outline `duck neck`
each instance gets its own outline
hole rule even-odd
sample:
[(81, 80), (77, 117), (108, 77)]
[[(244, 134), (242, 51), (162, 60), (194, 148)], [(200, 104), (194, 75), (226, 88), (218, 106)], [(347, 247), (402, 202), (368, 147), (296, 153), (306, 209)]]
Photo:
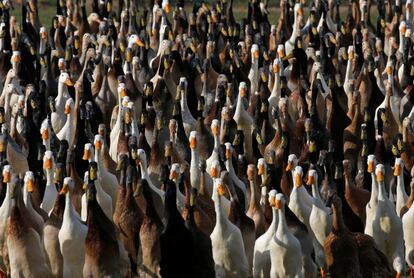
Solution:
[(288, 227), (286, 222), (285, 213), (285, 209), (283, 205), (282, 208), (281, 208), (277, 210), (278, 218), (278, 225), (276, 234), (281, 235), (287, 234), (289, 232)]
[(337, 233), (342, 232), (346, 226), (345, 225), (343, 219), (342, 212), (343, 211), (335, 206), (333, 206), (333, 212), (332, 227), (333, 231)]
[(186, 113), (190, 111), (189, 110), (187, 102), (187, 89), (186, 89), (182, 92), (180, 101), (181, 111), (182, 113)]
[(320, 194), (318, 185), (316, 179), (315, 181), (312, 185), (312, 193), (313, 197), (317, 199), (322, 200)]
[(66, 218), (69, 218), (73, 211), (73, 206), (71, 198), (72, 196), (72, 195), (70, 191), (66, 193), (65, 199), (65, 203), (64, 216), (62, 217)]
[(387, 199), (386, 197), (385, 186), (384, 181), (380, 181), (382, 182), (378, 182), (378, 200), (383, 200)]
[(222, 196), (218, 195), (215, 203), (216, 221), (216, 225), (222, 228), (227, 222), (228, 220), (222, 208)]
[(280, 97), (281, 87), (281, 83), (280, 76), (279, 72), (275, 72), (274, 79), (275, 77), (273, 89), (272, 90), (271, 95), (269, 99), (271, 98), (275, 98), (279, 99)]
[(254, 179), (250, 181), (250, 192), (251, 192), (250, 196), (250, 200), (249, 209), (252, 208), (260, 208), (260, 204), (259, 202), (257, 189), (255, 180)]
[(278, 217), (278, 213), (277, 209), (272, 207), (272, 220), (271, 224), (268, 229), (268, 231), (272, 236), (275, 233), (278, 227), (278, 223), (279, 221)]
[(47, 169), (46, 172), (47, 184), (46, 182), (47, 186), (55, 186), (54, 179), (53, 169)]

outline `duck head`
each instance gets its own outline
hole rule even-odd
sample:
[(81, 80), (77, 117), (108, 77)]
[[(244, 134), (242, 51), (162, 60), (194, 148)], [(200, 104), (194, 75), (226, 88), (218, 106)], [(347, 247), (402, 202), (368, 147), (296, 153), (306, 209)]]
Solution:
[[(62, 84), (66, 85), (66, 86), (70, 87), (74, 86), (74, 83), (67, 72), (61, 72), (60, 76), (59, 77), (59, 83)], [(64, 64), (64, 59), (63, 62)]]
[(94, 156), (94, 149), (92, 144), (90, 143), (86, 143), (84, 147), (84, 153), (82, 158), (83, 160), (87, 160), (89, 161), (93, 160)]
[(14, 71), (18, 72), (21, 60), (21, 56), (20, 51), (13, 51), (13, 53), (11, 57), (11, 62), (13, 70), (16, 70)]
[(378, 164), (375, 169), (376, 179), (378, 183), (380, 183), (384, 182), (385, 173), (385, 169), (384, 165), (380, 164)]
[(10, 165), (7, 165), (3, 166), (2, 177), (3, 175), (3, 183), (8, 183), (8, 184), (12, 182), (12, 167)]
[(196, 150), (198, 145), (197, 146), (198, 140), (198, 132), (196, 131), (191, 131), (190, 134), (189, 139), (190, 149), (192, 150)]
[(313, 169), (312, 169), (308, 171), (308, 175), (306, 185), (310, 186), (315, 185), (317, 185), (318, 178), (317, 171)]
[(402, 176), (403, 174), (404, 165), (402, 159), (400, 158), (396, 158), (395, 161), (394, 170), (393, 174), (395, 175), (393, 176)]
[(369, 173), (374, 173), (376, 165), (376, 160), (375, 155), (368, 155), (367, 160), (367, 166), (368, 164), (367, 171)]
[(211, 166), (210, 169), (210, 173), (209, 173), (212, 178), (215, 179), (219, 178), (221, 172), (221, 168), (220, 163), (218, 160), (214, 160), (216, 161), (213, 161)]
[(300, 187), (302, 185), (302, 181), (303, 171), (301, 166), (296, 166), (294, 170), (294, 183), (296, 187)]
[(118, 160), (117, 168), (116, 169), (117, 171), (126, 170), (129, 164), (129, 158), (127, 154), (120, 154)]
[(283, 194), (279, 193), (277, 194), (276, 194), (275, 198), (275, 202), (274, 206), (275, 208), (281, 210), (279, 209), (284, 209), (286, 202), (286, 200)]
[(57, 161), (61, 163), (66, 163), (67, 152), (69, 148), (69, 144), (67, 140), (66, 141), (65, 139), (60, 141), (59, 149), (57, 155)]
[(24, 179), (24, 185), (28, 193), (29, 191), (29, 193), (33, 192), (34, 188), (34, 176), (33, 172), (29, 171), (28, 170), (25, 174)]
[(259, 176), (266, 175), (267, 173), (267, 166), (266, 162), (264, 158), (259, 158), (257, 165), (257, 173)]
[(179, 173), (180, 173), (180, 164), (176, 163), (175, 163), (173, 164), (172, 164), (169, 177), (170, 180), (177, 181)]
[(65, 177), (63, 181), (63, 185), (61, 190), (60, 190), (59, 194), (63, 195), (64, 194), (65, 196), (68, 192), (72, 192), (73, 191), (75, 186), (74, 183), (73, 179), (70, 177)]
[(72, 98), (69, 98), (66, 102), (65, 107), (65, 111), (64, 111), (66, 115), (71, 115), (73, 113), (74, 101), (73, 102)]
[(54, 166), (54, 159), (52, 151), (46, 151), (44, 155), (43, 162), (43, 168), (47, 171), (51, 172)]
[(98, 177), (98, 166), (96, 162), (93, 161), (89, 163), (88, 174), (89, 172), (89, 181), (95, 181)]
[(290, 154), (288, 157), (287, 168), (286, 166), (286, 171), (291, 171), (295, 169), (293, 168), (297, 165), (298, 161), (298, 160), (295, 154)]
[(64, 164), (62, 163), (56, 163), (56, 165), (54, 173), (54, 180), (56, 184), (61, 185), (61, 183), (66, 175), (66, 169)]
[(269, 205), (273, 208), (275, 208), (276, 202), (276, 195), (278, 194), (277, 191), (278, 190), (273, 189), (268, 192), (268, 197)]

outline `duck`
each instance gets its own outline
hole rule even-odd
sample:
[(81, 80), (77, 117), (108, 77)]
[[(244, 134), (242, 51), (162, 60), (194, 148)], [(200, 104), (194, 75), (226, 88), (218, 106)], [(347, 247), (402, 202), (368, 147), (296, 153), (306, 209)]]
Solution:
[(299, 21), (301, 20), (303, 11), (302, 10), (301, 3), (296, 3), (293, 10), (294, 16), (293, 29), (290, 38), (285, 42), (284, 47), (286, 56), (289, 56), (292, 52), (295, 47), (296, 38), (297, 38), (299, 31)]
[(253, 157), (252, 138), (251, 133), (252, 135), (252, 128), (253, 120), (249, 113), (246, 111), (244, 101), (247, 96), (247, 86), (245, 82), (240, 82), (239, 87), (239, 94), (237, 100), (236, 108), (234, 113), (233, 118), (237, 125), (238, 129), (242, 130), (244, 135), (244, 147), (243, 145), (245, 155), (248, 163), (255, 163)]
[(340, 198), (335, 195), (333, 195), (330, 199), (333, 216), (332, 229), (330, 233), (327, 237), (324, 244), (324, 249), (326, 257), (326, 262), (328, 270), (330, 274), (339, 277), (362, 277), (358, 252), (358, 246), (350, 232), (344, 223), (342, 215), (342, 204)]
[[(84, 180), (86, 187), (94, 184), (96, 192), (96, 199), (99, 204), (101, 208), (109, 219), (112, 219), (113, 215), (112, 202), (111, 198), (102, 188), (100, 181), (101, 179), (100, 174), (97, 168), (97, 163), (93, 161), (89, 163), (88, 171), (86, 171), (84, 176)], [(87, 221), (88, 204), (87, 199), (86, 192), (82, 197), (82, 202), (81, 217), (82, 221)]]
[(104, 160), (105, 155), (104, 154), (105, 151), (104, 146), (105, 145), (104, 138), (101, 134), (96, 134), (94, 139), (95, 155), (95, 161), (97, 162), (98, 170), (100, 174), (101, 180), (101, 185), (104, 191), (111, 197), (113, 209), (115, 209), (115, 205), (117, 197), (116, 190), (116, 186), (118, 182), (117, 177), (112, 173), (108, 169), (105, 165)]
[(66, 102), (64, 110), (65, 114), (67, 118), (66, 122), (60, 130), (56, 135), (59, 140), (65, 140), (69, 143), (70, 149), (71, 150), (74, 146), (76, 135), (75, 116), (74, 101), (70, 97)]
[[(4, 248), (6, 246), (7, 234), (7, 222), (10, 215), (11, 207), (12, 186), (15, 182), (15, 176), (12, 176), (12, 167), (9, 165), (3, 165), (2, 175), (3, 185), (6, 184), (6, 193), (2, 204), (0, 207), (0, 213), (1, 217), (0, 224), (0, 240), (1, 248)], [(6, 262), (2, 255), (1, 258), (1, 268), (4, 273), (6, 270)]]
[[(125, 250), (121, 247), (116, 234), (116, 228), (111, 219), (107, 217), (105, 213), (101, 208), (97, 200), (97, 191), (94, 184), (90, 183), (86, 190), (87, 210), (87, 225), (88, 227), (86, 237), (84, 242), (85, 258), (83, 269), (83, 276), (86, 277), (119, 276), (123, 277), (127, 274), (128, 265), (125, 261)], [(106, 256), (111, 253), (110, 257)]]
[(240, 229), (229, 221), (222, 207), (222, 200), (224, 197), (224, 186), (221, 178), (214, 179), (214, 190), (218, 193), (212, 195), (215, 206), (216, 216), (216, 224), (210, 236), (212, 244), (213, 253), (213, 257), (215, 265), (215, 269), (216, 277), (248, 277), (249, 273), (249, 266), (245, 252), (243, 241)]
[[(16, 183), (12, 185), (12, 196), (10, 206), (10, 215), (7, 221), (6, 240), (10, 265), (10, 277), (29, 276), (33, 275), (41, 277), (52, 277), (52, 273), (48, 261), (47, 257), (42, 247), (42, 241), (40, 236), (31, 225), (30, 221), (26, 217), (25, 207), (22, 199), (20, 186), (17, 180), (15, 180)], [(36, 252), (36, 256), (32, 255)]]
[(65, 124), (65, 118), (67, 118), (64, 113), (67, 100), (70, 98), (67, 87), (75, 86), (67, 72), (62, 72), (59, 77), (58, 84), (58, 93), (55, 99), (55, 108), (54, 106), (55, 111), (52, 111), (51, 116), (51, 121), (53, 130), (57, 135)]
[(82, 223), (80, 216), (72, 204), (71, 198), (75, 188), (74, 182), (71, 177), (66, 177), (63, 182), (63, 186), (59, 194), (65, 196), (65, 205), (62, 224), (58, 234), (60, 249), (63, 259), (63, 277), (67, 277), (82, 276), (85, 256), (84, 244), (88, 230), (88, 227)]
[(383, 164), (378, 164), (375, 169), (375, 173), (378, 186), (378, 202), (372, 225), (373, 231), (373, 237), (379, 249), (385, 254), (398, 276), (402, 273), (404, 266), (404, 246), (402, 222), (395, 210), (395, 207), (387, 197), (385, 191), (384, 176), (385, 170)]
[[(403, 173), (404, 171), (404, 167), (403, 160), (400, 158), (395, 158), (395, 163), (393, 175), (397, 177), (396, 196), (396, 202), (395, 206), (397, 215), (401, 217), (400, 213), (403, 206), (405, 206), (406, 202), (407, 202), (408, 196), (405, 189)], [(391, 192), (389, 192), (389, 194), (394, 194)]]
[(180, 164), (176, 163), (175, 163), (171, 165), (171, 168), (169, 178), (170, 180), (174, 181), (174, 182), (177, 187), (177, 198), (176, 202), (177, 208), (182, 215), (184, 208), (185, 210), (186, 202), (186, 197), (179, 189), (178, 179), (180, 171)]
[(296, 166), (293, 173), (294, 180), (294, 187), (292, 191), (289, 199), (290, 201), (288, 205), (289, 209), (298, 217), (298, 219), (308, 227), (309, 227), (309, 219), (314, 201), (313, 199), (302, 185), (302, 181), (303, 171), (301, 166)]
[(49, 214), (53, 207), (58, 194), (54, 180), (54, 174), (55, 164), (53, 155), (52, 151), (46, 151), (44, 155), (43, 162), (43, 168), (45, 169), (47, 182), (46, 181), (46, 186), (41, 205), (40, 206), (45, 212)]
[(168, 180), (166, 185), (165, 200), (165, 208), (166, 222), (165, 227), (160, 236), (160, 248), (161, 252), (160, 271), (160, 275), (163, 277), (173, 277), (177, 275), (180, 277), (192, 277), (192, 269), (184, 266), (188, 264), (191, 265), (192, 261), (192, 252), (191, 252), (193, 243), (190, 231), (185, 227), (184, 220), (178, 211), (176, 205), (176, 187), (173, 181)]
[(278, 214), (278, 224), (275, 235), (272, 238), (269, 249), (270, 249), (271, 266), (270, 275), (272, 277), (304, 277), (304, 270), (302, 260), (302, 254), (300, 242), (289, 230), (287, 224), (285, 216), (285, 206), (286, 202), (283, 194), (279, 193), (276, 196), (274, 205)]
[(43, 236), (43, 229), (44, 221), (41, 215), (37, 212), (33, 206), (31, 194), (33, 192), (34, 182), (35, 181), (33, 172), (29, 171), (25, 174), (24, 178), (23, 197), (23, 201), (29, 214), (29, 218), (33, 221), (35, 230), (39, 233), (40, 236)]
[(253, 164), (249, 164), (247, 171), (247, 175), (250, 185), (250, 192), (251, 192), (250, 196), (249, 205), (246, 215), (255, 221), (256, 238), (260, 237), (265, 231), (265, 223), (264, 214), (259, 202), (259, 194), (257, 190), (256, 179), (257, 181), (256, 166)]
[(196, 125), (197, 121), (196, 120), (191, 113), (188, 106), (187, 99), (188, 82), (186, 78), (185, 77), (181, 77), (177, 88), (177, 93), (180, 97), (181, 114), (185, 132), (188, 138), (190, 136), (190, 132), (196, 130)]
[(275, 235), (276, 231), (278, 227), (278, 212), (275, 206), (275, 200), (277, 192), (274, 188), (267, 193), (264, 198), (268, 195), (268, 201), (270, 206), (272, 210), (272, 221), (266, 232), (256, 239), (254, 248), (253, 267), (253, 277), (260, 277), (269, 278), (271, 269), (271, 260), (270, 249), (271, 243)]
[(378, 203), (378, 185), (375, 176), (376, 160), (375, 155), (368, 155), (367, 160), (367, 171), (371, 176), (371, 193), (369, 201), (366, 206), (366, 222), (365, 226), (364, 233), (368, 235), (373, 236), (373, 222), (375, 213), (377, 209)]
[(257, 92), (258, 92), (259, 86), (258, 88), (259, 72), (259, 58), (260, 54), (258, 45), (254, 43), (251, 47), (251, 65), (250, 70), (248, 76), (250, 83), (250, 92), (253, 94)]
[(146, 180), (152, 190), (153, 194), (154, 194), (153, 199), (154, 202), (156, 206), (155, 206), (160, 217), (162, 218), (164, 214), (163, 211), (162, 207), (164, 203), (165, 192), (162, 190), (156, 187), (152, 182), (149, 176), (147, 166), (147, 157), (145, 151), (142, 149), (138, 149), (137, 152), (137, 160), (138, 164), (140, 167), (142, 178)]
[(365, 225), (367, 216), (366, 215), (367, 211), (366, 210), (367, 205), (370, 201), (371, 195), (372, 193), (363, 188), (359, 188), (355, 186), (354, 180), (351, 173), (351, 164), (349, 160), (343, 160), (343, 169), (345, 185), (345, 198), (347, 202), (352, 210), (361, 220)]
[(408, 265), (410, 270), (410, 274), (413, 273), (414, 266), (414, 262), (412, 254), (413, 254), (414, 249), (414, 240), (412, 235), (410, 231), (411, 231), (413, 224), (413, 220), (412, 222), (413, 216), (412, 201), (414, 193), (413, 194), (414, 183), (412, 180), (410, 186), (411, 187), (411, 191), (410, 195), (409, 200), (411, 199), (411, 204), (409, 204), (409, 208), (406, 204), (406, 206), (402, 208), (400, 215), (402, 219), (403, 234), (404, 238), (405, 252), (405, 260)]
[(144, 274), (150, 277), (159, 276), (161, 255), (160, 246), (160, 236), (163, 229), (163, 224), (155, 208), (152, 195), (152, 191), (149, 186), (148, 182), (144, 179), (141, 179), (137, 185), (139, 194), (142, 194), (145, 200), (144, 216), (140, 230), (140, 239), (142, 254), (142, 265), (138, 267), (138, 274), (143, 275), (140, 277), (145, 277)]
[(234, 149), (230, 142), (227, 142), (223, 145), (225, 145), (225, 166), (233, 183), (235, 184), (235, 190), (240, 201), (243, 207), (242, 209), (245, 211), (248, 209), (248, 203), (249, 197), (247, 191), (246, 186), (236, 173), (233, 166), (233, 159), (232, 154), (234, 151)]

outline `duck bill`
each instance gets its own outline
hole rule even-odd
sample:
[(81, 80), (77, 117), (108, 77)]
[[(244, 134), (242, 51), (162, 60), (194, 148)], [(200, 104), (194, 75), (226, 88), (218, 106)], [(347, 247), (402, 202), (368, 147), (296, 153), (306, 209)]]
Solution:
[(377, 182), (383, 182), (384, 180), (384, 173), (382, 171), (378, 171), (376, 175)]
[(44, 165), (44, 168), (49, 170), (52, 169), (52, 160), (50, 158), (46, 158), (48, 159), (45, 159), (44, 163), (43, 167)]
[(275, 196), (270, 196), (269, 201), (269, 203), (271, 207), (275, 207)]
[(5, 144), (6, 143), (2, 142), (0, 144), (0, 153), (7, 151), (6, 150)]
[(90, 156), (90, 150), (86, 149), (85, 148), (84, 153), (82, 159), (85, 160), (89, 160)]
[(65, 85), (70, 87), (74, 86), (74, 82), (69, 78), (67, 80), (66, 78)]
[(309, 175), (307, 179), (306, 185), (307, 184), (309, 186), (313, 185), (315, 181), (314, 176), (313, 175)]
[(30, 193), (34, 191), (34, 183), (32, 179), (30, 177), (27, 182), (27, 191)]
[(264, 173), (264, 165), (263, 164), (259, 164), (258, 167), (258, 175), (263, 175)]
[(394, 168), (394, 173), (393, 171), (394, 176), (399, 176), (401, 172), (401, 166), (398, 164), (396, 164)]
[(101, 150), (102, 144), (100, 140), (97, 140), (94, 145), (96, 150)]
[(291, 171), (293, 169), (293, 165), (292, 161), (288, 161), (288, 163), (285, 170), (287, 171)]
[(301, 177), (298, 173), (295, 178), (295, 185), (296, 187), (300, 187), (301, 185), (302, 179), (301, 181)]
[(49, 130), (46, 129), (42, 130), (41, 135), (43, 141), (44, 141), (48, 140), (49, 134), (48, 135), (48, 131)]
[(3, 173), (3, 182), (5, 183), (9, 183), (11, 179), (11, 175), (9, 171), (7, 171)]
[(193, 149), (197, 148), (197, 142), (196, 137), (195, 139), (194, 137), (190, 139), (190, 148)]
[(171, 180), (175, 180), (177, 177), (177, 172), (174, 170), (170, 173), (169, 178)]
[(217, 167), (212, 167), (210, 171), (210, 176), (213, 178), (217, 178), (218, 176), (218, 171)]
[(281, 209), (282, 205), (282, 204), (281, 200), (277, 199), (275, 201), (275, 208), (277, 209)]
[(217, 191), (217, 192), (219, 196), (223, 196), (224, 194), (224, 189), (222, 184), (218, 184)]
[(67, 105), (66, 104), (64, 113), (66, 114), (70, 114), (71, 112), (71, 107)]
[(58, 193), (62, 195), (68, 194), (67, 193), (69, 190), (69, 188), (67, 184), (65, 183), (64, 183), (62, 188), (60, 192)]
[(367, 172), (369, 173), (373, 173), (374, 171), (374, 167), (375, 169), (374, 165), (374, 161), (369, 161), (368, 163), (368, 167)]

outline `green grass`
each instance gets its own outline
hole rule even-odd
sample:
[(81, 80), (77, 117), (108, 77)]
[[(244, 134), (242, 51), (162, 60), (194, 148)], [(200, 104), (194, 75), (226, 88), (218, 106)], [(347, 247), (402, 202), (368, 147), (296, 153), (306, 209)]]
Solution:
[[(56, 0), (39, 0), (38, 3), (40, 23), (44, 26), (50, 27), (52, 22), (52, 18), (56, 15)], [(234, 0), (233, 11), (234, 15), (238, 21), (247, 16), (247, 0)], [(274, 1), (270, 0), (268, 7), (269, 14), (268, 16), (271, 24), (276, 24), (279, 17), (280, 11), (279, 0)], [(18, 18), (19, 22), (21, 21), (21, 0), (17, 0), (12, 2), (14, 2), (14, 9), (12, 13), (14, 15)], [(342, 20), (345, 20), (346, 16), (348, 12), (348, 6), (343, 4), (340, 10)], [(372, 9), (371, 16), (372, 22), (375, 23), (378, 13), (374, 6)], [(193, 2), (186, 0), (186, 10), (189, 14), (192, 8)], [(87, 12), (91, 12), (91, 4), (92, 0), (87, 0)], [(306, 19), (309, 12), (308, 8), (304, 9)], [(217, 2), (214, 0), (207, 0), (207, 2), (213, 3)], [(114, 0), (114, 5), (118, 4), (118, 0)], [(138, 2), (142, 5), (142, 1)], [(174, 2), (173, 0), (170, 2)]]

